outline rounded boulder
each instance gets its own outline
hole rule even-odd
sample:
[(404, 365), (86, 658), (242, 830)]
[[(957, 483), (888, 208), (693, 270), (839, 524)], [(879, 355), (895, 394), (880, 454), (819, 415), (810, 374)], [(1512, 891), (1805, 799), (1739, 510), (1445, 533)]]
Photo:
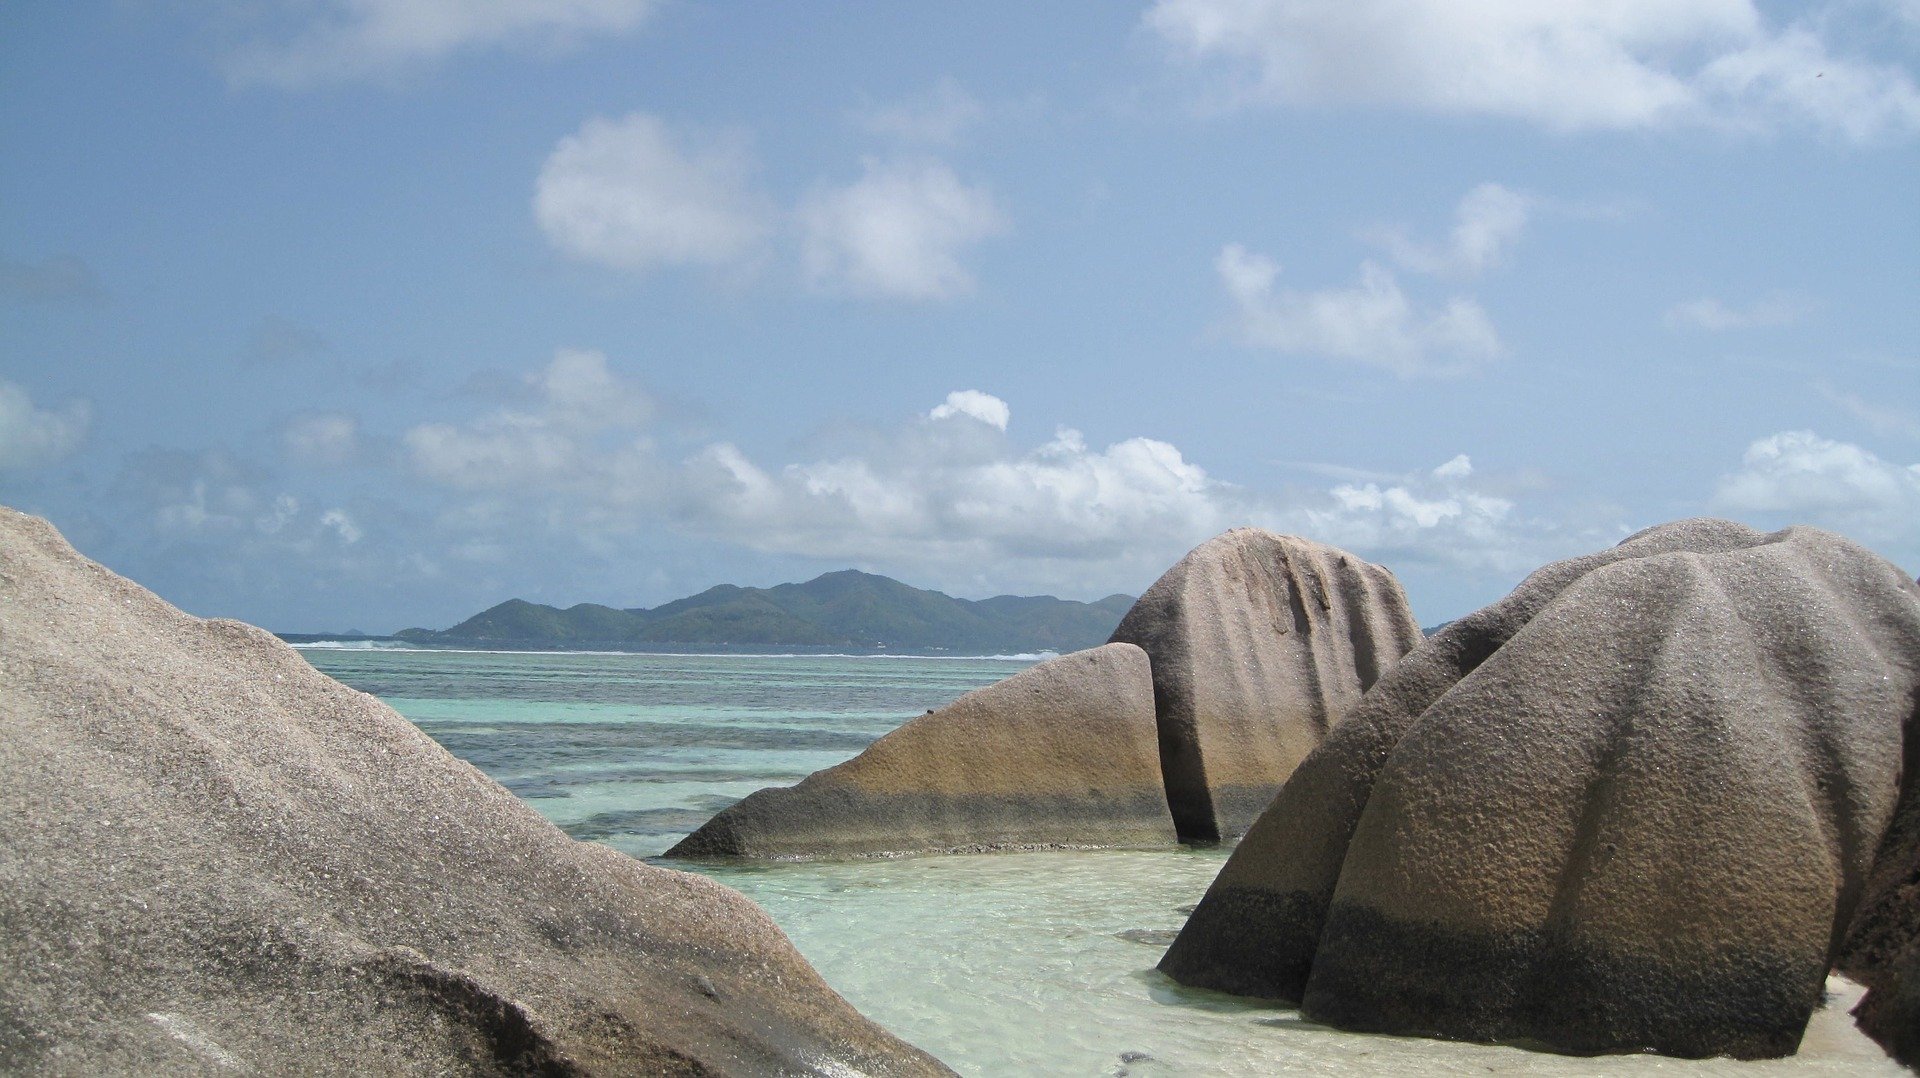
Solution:
[(702, 877), (649, 866), (606, 847), (574, 841), (378, 700), (329, 679), (270, 634), (237, 622), (194, 618), (76, 553), (46, 522), (0, 507), (0, 1072), (79, 1074), (947, 1074), (938, 1062), (867, 1021), (830, 989), (757, 905)]
[(795, 786), (760, 790), (721, 812), (667, 853), (676, 857), (754, 857), (796, 859), (1055, 847), (1161, 848), (1177, 841), (1160, 784), (1151, 682), (1146, 654), (1130, 644), (1110, 644), (1048, 660), (902, 725), (847, 762), (812, 774)]
[(1689, 520), (1648, 530), (1610, 550), (1539, 569), (1506, 599), (1452, 624), (1393, 669), (1305, 763), (1241, 843), (1160, 964), (1183, 984), (1299, 1001), (1308, 1017), (1344, 1028), (1538, 1044), (1573, 1053), (1649, 1050), (1683, 1056), (1772, 1057), (1794, 1052), (1864, 890), (1897, 803), (1920, 683), (1920, 594), (1895, 566), (1840, 536), (1801, 527), (1766, 535), (1727, 521)]
[(1394, 574), (1335, 547), (1256, 528), (1237, 528), (1192, 550), (1143, 594), (1117, 628), (1111, 640), (1139, 645), (1150, 657), (1163, 775), (1169, 805), (1182, 839), (1204, 842), (1230, 840), (1247, 830), (1300, 762), (1388, 668), (1423, 639)]

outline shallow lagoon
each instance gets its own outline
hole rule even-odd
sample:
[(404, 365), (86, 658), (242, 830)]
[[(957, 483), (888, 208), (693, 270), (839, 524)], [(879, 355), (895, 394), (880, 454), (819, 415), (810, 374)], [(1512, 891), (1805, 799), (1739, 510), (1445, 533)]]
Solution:
[[(1903, 1074), (1845, 1016), (1858, 990), (1834, 980), (1835, 1001), (1814, 1019), (1799, 1057), (1763, 1063), (1675, 1060), (1646, 1055), (1579, 1059), (1490, 1046), (1347, 1034), (1304, 1022), (1293, 1010), (1177, 987), (1152, 969), (1166, 942), (1225, 860), (1224, 851), (1030, 853), (811, 864), (688, 865), (745, 892), (765, 907), (827, 979), (865, 1013), (969, 1075), (1383, 1074), (1671, 1075)], [(878, 657), (525, 654), (364, 649), (307, 649), (319, 669), (386, 700), (457, 754), (475, 763), (569, 832), (646, 858), (657, 855), (725, 804), (763, 786), (785, 784), (852, 755), (898, 723), (1025, 667), (1031, 660)]]

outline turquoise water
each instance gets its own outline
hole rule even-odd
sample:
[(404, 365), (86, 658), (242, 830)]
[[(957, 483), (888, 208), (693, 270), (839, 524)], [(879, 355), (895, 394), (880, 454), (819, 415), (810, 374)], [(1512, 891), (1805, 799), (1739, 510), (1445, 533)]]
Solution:
[(452, 752), (481, 768), (576, 838), (605, 842), (640, 858), (660, 854), (723, 807), (764, 786), (790, 784), (813, 771), (845, 760), (906, 719), (1027, 667), (1032, 660), (878, 657), (645, 655), (308, 648), (303, 653), (321, 670), (392, 705)]
[[(1152, 967), (1227, 856), (1213, 851), (1031, 853), (853, 862), (691, 867), (739, 889), (763, 905), (831, 984), (869, 1016), (968, 1075), (1299, 1075), (1906, 1074), (1853, 1028), (1846, 1014), (1858, 989), (1834, 980), (1835, 1001), (1816, 1016), (1798, 1057), (1761, 1063), (1634, 1056), (1578, 1059), (1497, 1047), (1342, 1033), (1304, 1022), (1295, 1011), (1179, 988)], [(381, 697), (456, 754), (474, 763), (571, 834), (647, 858), (659, 854), (717, 810), (761, 786), (784, 785), (852, 756), (876, 736), (967, 691), (1023, 670), (1032, 660), (886, 657), (543, 654), (309, 648), (303, 652), (323, 672)]]

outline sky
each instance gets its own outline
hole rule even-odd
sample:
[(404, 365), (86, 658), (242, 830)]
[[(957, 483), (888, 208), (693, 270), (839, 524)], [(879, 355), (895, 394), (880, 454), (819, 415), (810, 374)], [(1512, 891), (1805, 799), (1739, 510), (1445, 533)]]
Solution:
[(298, 632), (443, 627), (504, 599), (646, 607), (724, 582), (764, 586), (851, 566), (960, 595), (1137, 593), (1195, 544), (1232, 526), (1258, 525), (1344, 547), (1395, 571), (1428, 626), (1497, 600), (1531, 570), (1666, 520), (1703, 515), (1835, 529), (1920, 572), (1920, 2), (1696, 0), (1156, 0), (938, 5), (667, 0), (29, 0), (0, 6), (0, 503), (50, 518), (80, 550), (189, 611)]

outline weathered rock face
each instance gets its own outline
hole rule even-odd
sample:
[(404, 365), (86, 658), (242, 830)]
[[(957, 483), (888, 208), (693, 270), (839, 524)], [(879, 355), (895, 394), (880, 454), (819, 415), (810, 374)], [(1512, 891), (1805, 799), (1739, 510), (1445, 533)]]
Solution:
[(1237, 837), (1263, 811), (1293, 770), (1387, 668), (1422, 640), (1398, 580), (1387, 570), (1333, 547), (1253, 528), (1239, 528), (1216, 537), (1192, 551), (1149, 589), (1125, 617), (1111, 639), (1139, 645), (1151, 659), (1164, 784), (1171, 810), (1183, 840), (1212, 841)]
[(1920, 944), (1905, 949), (1893, 963), (1876, 974), (1876, 982), (1853, 1012), (1861, 1029), (1881, 1044), (1891, 1056), (1920, 1071)]
[(884, 736), (852, 760), (811, 775), (796, 786), (761, 790), (721, 812), (669, 852), (669, 856), (736, 856), (802, 858), (1056, 846), (1169, 847), (1177, 841), (1160, 784), (1151, 684), (1145, 654), (1130, 644), (1110, 644), (1047, 661), (967, 695)]
[(1398, 664), (1304, 764), (1242, 842), (1160, 965), (1184, 984), (1300, 1001), (1307, 1016), (1341, 1027), (1487, 1040), (1523, 1039), (1578, 1053), (1648, 1049), (1676, 1055), (1775, 1056), (1794, 1052), (1893, 814), (1920, 681), (1920, 595), (1895, 567), (1841, 537), (1801, 527), (1766, 536), (1734, 523), (1698, 520), (1652, 528), (1608, 551), (1542, 568), (1503, 601), (1456, 622)]
[(1835, 966), (1869, 989), (1854, 1013), (1859, 1025), (1898, 1059), (1920, 1070), (1920, 717), (1910, 724), (1905, 747), (1904, 786), (1900, 804), (1883, 838), (1861, 902)]
[(633, 1074), (946, 1073), (938, 1063), (867, 1022), (831, 991), (756, 906), (728, 888), (570, 839), (375, 699), (331, 681), (270, 635), (236, 622), (196, 620), (76, 554), (46, 522), (0, 508), (0, 1071), (11, 1073)]

